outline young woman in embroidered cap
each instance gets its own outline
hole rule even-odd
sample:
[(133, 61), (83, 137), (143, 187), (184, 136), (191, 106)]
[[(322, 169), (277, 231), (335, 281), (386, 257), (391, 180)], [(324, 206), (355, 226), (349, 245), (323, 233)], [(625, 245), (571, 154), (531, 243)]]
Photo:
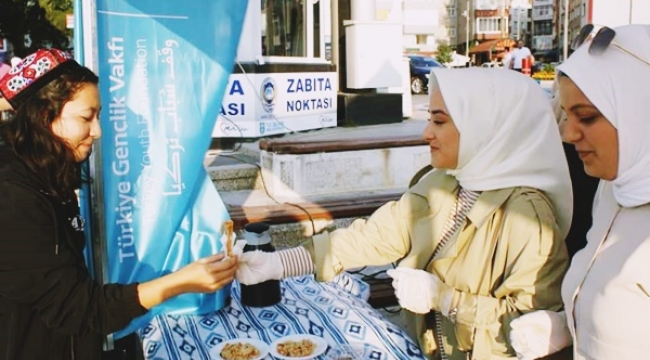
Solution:
[(100, 104), (97, 75), (78, 64), (61, 50), (41, 50), (27, 57), (0, 80), (0, 109), (12, 108), (13, 113), (10, 119), (0, 125), (0, 228), (3, 232), (0, 236), (0, 359), (12, 360), (61, 359), (99, 359), (101, 354), (101, 335), (117, 331), (150, 308), (173, 296), (188, 292), (213, 292), (232, 281), (237, 264), (236, 256), (225, 260), (221, 254), (199, 260), (172, 274), (141, 284), (101, 286), (93, 282), (85, 265), (83, 256), (84, 240), (82, 224), (74, 190), (82, 183), (79, 164), (89, 156), (93, 142), (101, 133), (99, 120)]
[(542, 89), (531, 79), (516, 73), (474, 68), (470, 69), (434, 69), (431, 75), (430, 118), (423, 134), (431, 149), (431, 164), (435, 169), (424, 176), (397, 201), (382, 206), (368, 220), (357, 220), (348, 228), (317, 235), (303, 246), (272, 253), (248, 252), (240, 257), (237, 279), (246, 284), (312, 272), (321, 280), (327, 280), (346, 269), (367, 265), (380, 265), (399, 261), (399, 267), (389, 271), (400, 305), (407, 310), (422, 350), (430, 359), (513, 359), (516, 355), (508, 343), (509, 323), (523, 313), (538, 309), (560, 310), (560, 284), (569, 262), (563, 239), (571, 219), (571, 188), (568, 171), (553, 111)]
[(579, 154), (587, 173), (601, 179), (593, 209), (593, 225), (587, 236), (587, 246), (575, 255), (562, 286), (562, 296), (566, 311), (559, 313), (541, 311), (528, 314), (513, 324), (512, 341), (522, 359), (533, 359), (573, 344), (573, 359), (647, 359), (650, 355), (650, 243), (650, 123), (650, 93), (646, 89), (650, 81), (650, 25), (629, 25), (613, 29), (605, 28), (596, 29), (588, 24), (573, 43), (581, 44), (568, 60), (559, 67), (561, 104), (567, 114), (562, 136), (565, 141), (573, 144)]

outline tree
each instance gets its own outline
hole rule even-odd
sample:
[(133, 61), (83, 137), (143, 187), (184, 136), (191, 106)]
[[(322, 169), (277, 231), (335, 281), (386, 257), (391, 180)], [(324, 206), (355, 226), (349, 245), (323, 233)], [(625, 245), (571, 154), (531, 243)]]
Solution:
[(72, 30), (66, 28), (66, 14), (72, 14), (73, 10), (73, 4), (72, 0), (39, 0), (40, 5), (46, 12), (46, 16), (50, 23), (65, 34), (71, 36), (72, 34)]
[[(38, 48), (51, 46), (61, 48), (68, 48), (71, 32), (65, 28), (65, 14), (72, 12), (72, 0), (0, 0), (0, 37), (5, 38), (13, 45), (13, 51), (15, 56), (23, 57), (33, 52)], [(32, 41), (25, 44), (26, 35)]]
[(451, 47), (445, 43), (440, 43), (437, 48), (436, 60), (441, 63), (444, 64), (454, 61), (452, 55), (453, 51)]

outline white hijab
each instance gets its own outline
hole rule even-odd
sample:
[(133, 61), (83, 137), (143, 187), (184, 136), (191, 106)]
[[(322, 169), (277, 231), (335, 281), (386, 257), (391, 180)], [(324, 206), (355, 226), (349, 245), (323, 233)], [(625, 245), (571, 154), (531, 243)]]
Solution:
[[(619, 157), (618, 174), (613, 183), (614, 198), (622, 207), (633, 207), (650, 203), (650, 89), (650, 66), (612, 45), (599, 55), (590, 55), (587, 50), (591, 42), (586, 42), (557, 69), (567, 75), (618, 131)], [(613, 42), (644, 59), (650, 62), (650, 25), (628, 25), (613, 29), (617, 32)]]
[(554, 114), (547, 96), (539, 85), (532, 79), (517, 72), (483, 68), (457, 69), (443, 69), (435, 68), (430, 75), (430, 82), (439, 86), (446, 106), (460, 134), (458, 166), (456, 170), (448, 170), (448, 174), (455, 176), (461, 186), (469, 190), (484, 191), (523, 186), (539, 189), (549, 197), (554, 207), (560, 229), (565, 236), (568, 232), (571, 222), (573, 205), (571, 182), (568, 168)]

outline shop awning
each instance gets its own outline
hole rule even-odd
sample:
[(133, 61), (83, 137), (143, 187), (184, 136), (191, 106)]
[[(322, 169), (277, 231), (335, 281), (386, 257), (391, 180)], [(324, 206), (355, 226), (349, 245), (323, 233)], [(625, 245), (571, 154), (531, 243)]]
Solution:
[(484, 42), (483, 42), (474, 47), (470, 48), (469, 53), (476, 53), (489, 52), (493, 51), (495, 46), (498, 41), (499, 40), (489, 40)]
[(515, 41), (511, 39), (496, 39), (492, 40), (488, 40), (481, 43), (474, 47), (470, 48), (469, 53), (495, 52), (501, 52), (505, 51), (506, 46), (512, 47), (515, 45)]

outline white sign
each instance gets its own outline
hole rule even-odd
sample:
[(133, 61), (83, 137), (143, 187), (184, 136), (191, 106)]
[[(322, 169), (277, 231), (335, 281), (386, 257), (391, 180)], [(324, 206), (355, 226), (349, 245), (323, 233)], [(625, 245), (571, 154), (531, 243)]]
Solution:
[(337, 72), (307, 72), (301, 73), (231, 74), (224, 96), (221, 111), (212, 134), (213, 137), (254, 137), (336, 126), (337, 76)]

